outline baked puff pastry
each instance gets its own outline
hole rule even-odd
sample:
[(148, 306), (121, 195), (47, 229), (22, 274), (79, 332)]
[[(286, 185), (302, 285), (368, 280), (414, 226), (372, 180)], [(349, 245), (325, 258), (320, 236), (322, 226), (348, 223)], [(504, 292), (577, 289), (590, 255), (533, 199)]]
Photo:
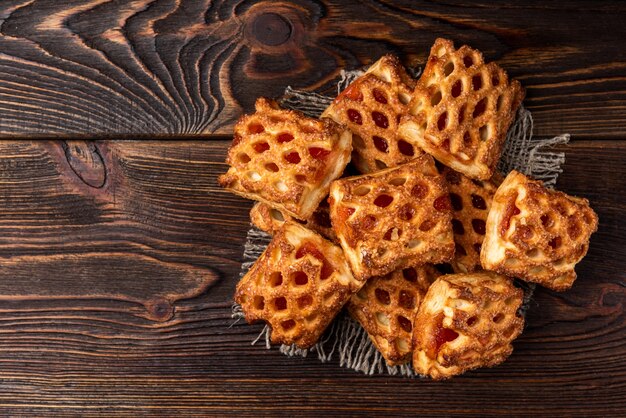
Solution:
[(408, 163), (371, 174), (340, 179), (332, 183), (329, 198), (331, 223), (356, 278), (363, 280), (373, 276), (384, 275), (400, 268), (428, 263), (437, 263), (451, 260), (454, 253), (454, 244), (452, 234), (450, 204), (447, 188), (431, 157), (425, 154)]
[(512, 171), (496, 191), (490, 212), (487, 219), (485, 239), (481, 251), (481, 263), (484, 268), (524, 279), (558, 291), (569, 290), (576, 278), (574, 267), (587, 253), (591, 234), (597, 230), (598, 218), (586, 199), (574, 197), (561, 192), (546, 189), (541, 182), (532, 180), (517, 171)]
[(522, 331), (524, 320), (518, 312), (523, 300), (523, 291), (514, 286), (512, 280), (496, 273), (484, 271), (472, 273), (441, 276), (430, 286), (424, 298), (414, 321), (413, 344), (413, 365), (415, 372), (436, 379), (445, 379), (479, 367), (491, 367), (504, 361), (513, 351), (511, 343)]
[(334, 242), (338, 242), (336, 235), (332, 229), (329, 212), (329, 208), (327, 200), (322, 201), (311, 217), (305, 221), (301, 221), (286, 214), (264, 203), (259, 202), (254, 205), (250, 212), (251, 223), (255, 226), (268, 234), (273, 235), (283, 226), (286, 221), (292, 221), (300, 223), (320, 234), (324, 237)]
[(397, 57), (386, 54), (370, 67), (365, 74), (357, 78), (341, 93), (323, 113), (321, 117), (328, 117), (349, 127), (353, 134), (353, 150), (352, 163), (362, 173), (369, 173), (404, 163), (423, 152), (396, 134), (401, 115), (406, 114), (415, 82), (407, 73)]
[(235, 126), (235, 135), (226, 160), (230, 167), (227, 173), (219, 177), (220, 185), (241, 196), (266, 203), (296, 218), (303, 220), (310, 218), (322, 199), (327, 195), (331, 181), (339, 177), (350, 160), (352, 133), (343, 126), (327, 118), (319, 120), (307, 117), (296, 111), (280, 109), (276, 103), (267, 99), (261, 98), (256, 101), (256, 113), (242, 117)]
[(442, 163), (473, 179), (486, 180), (492, 177), (509, 127), (524, 96), (524, 92), (518, 80), (510, 81), (505, 71), (494, 63), (485, 64), (481, 52), (464, 46), (455, 51), (452, 41), (438, 38), (433, 46), (426, 66), (413, 92), (407, 116), (403, 117), (399, 129), (399, 136), (433, 156)]
[(293, 344), (305, 350), (315, 344), (323, 332), (350, 297), (363, 286), (363, 282), (354, 279), (339, 247), (326, 240), (316, 233), (296, 223), (287, 222), (274, 236), (268, 247), (238, 284), (234, 299), (242, 307), (246, 320), (250, 323), (260, 320), (265, 321), (271, 328), (271, 339), (272, 343)]
[(486, 230), (486, 222), (493, 196), (502, 179), (501, 174), (496, 174), (492, 179), (483, 181), (471, 179), (451, 169), (446, 167), (442, 173), (448, 187), (452, 209), (452, 223), (455, 245), (455, 255), (451, 265), (454, 272), (459, 273), (471, 272), (481, 268), (480, 253)]
[(439, 274), (431, 264), (417, 267), (410, 267), (396, 271), (384, 276), (378, 276), (370, 278), (362, 289), (350, 298), (347, 307), (349, 314), (360, 323), (367, 332), (371, 340), (390, 366), (404, 364), (410, 360), (412, 351), (412, 337), (413, 321), (427, 289)]

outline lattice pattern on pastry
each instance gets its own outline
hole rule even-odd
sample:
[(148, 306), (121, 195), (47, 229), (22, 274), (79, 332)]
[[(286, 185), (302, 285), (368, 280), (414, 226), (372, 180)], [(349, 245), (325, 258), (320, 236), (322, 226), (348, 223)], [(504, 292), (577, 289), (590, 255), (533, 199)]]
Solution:
[(432, 265), (424, 265), (417, 267), (409, 267), (395, 271), (384, 276), (378, 276), (370, 278), (362, 289), (350, 298), (347, 307), (349, 312), (365, 329), (373, 343), (386, 360), (387, 364), (391, 366), (405, 363), (409, 361), (412, 353), (412, 333), (414, 317), (429, 286), (439, 274)]
[(491, 202), (498, 185), (503, 180), (498, 173), (490, 180), (483, 181), (471, 179), (447, 167), (443, 171), (443, 176), (446, 181), (450, 195), (450, 199), (452, 210), (452, 225), (455, 243), (455, 259), (450, 263), (455, 273), (466, 273), (481, 269), (480, 258), (481, 247), (485, 234), (487, 216), (491, 206)]
[(396, 56), (386, 55), (380, 59), (362, 76), (353, 81), (333, 102), (321, 116), (329, 117), (338, 122), (347, 125), (353, 133), (353, 151), (352, 162), (361, 173), (369, 173), (404, 163), (423, 152), (396, 134), (401, 115), (406, 114), (408, 105), (415, 82), (407, 73)]
[(404, 267), (449, 261), (454, 253), (449, 195), (443, 179), (436, 169), (431, 157), (424, 154), (411, 162), (375, 173), (336, 180), (331, 186), (329, 201), (331, 223), (356, 278), (364, 279), (377, 275), (383, 275)]
[(434, 379), (445, 379), (474, 368), (494, 366), (505, 360), (513, 350), (511, 343), (522, 331), (524, 321), (518, 311), (523, 299), (523, 291), (514, 286), (511, 279), (496, 273), (483, 271), (479, 272), (441, 276), (429, 287), (416, 316), (413, 337), (414, 350), (413, 355), (413, 367), (417, 373), (430, 376)]
[(583, 258), (587, 251), (591, 234), (597, 230), (598, 218), (586, 199), (574, 197), (561, 192), (546, 189), (541, 182), (532, 180), (517, 171), (512, 171), (496, 191), (486, 225), (486, 234), (481, 253), (481, 264), (486, 269), (497, 271), (561, 291), (571, 287), (576, 277), (574, 267)]
[(298, 224), (287, 222), (275, 235), (265, 251), (238, 284), (235, 295), (235, 301), (241, 305), (247, 321), (251, 323), (260, 320), (264, 321), (271, 326), (271, 339), (272, 343), (295, 344), (301, 348), (308, 348), (314, 344), (351, 295), (362, 287), (363, 283), (354, 279), (339, 247), (324, 239), (319, 235)]
[(295, 111), (279, 109), (275, 103), (266, 99), (261, 98), (256, 101), (256, 113), (242, 117), (235, 126), (235, 135), (226, 160), (230, 167), (227, 173), (219, 177), (219, 183), (233, 192), (248, 198), (264, 202), (294, 217), (304, 220), (309, 218), (322, 200), (328, 193), (330, 182), (340, 176), (350, 159), (351, 147), (351, 133), (343, 126), (329, 119), (318, 120), (306, 117)]
[(494, 63), (485, 64), (481, 52), (465, 46), (455, 50), (451, 40), (437, 39), (431, 50), (430, 56), (424, 71), (415, 88), (409, 107), (408, 115), (403, 118), (399, 130), (399, 135), (408, 141), (434, 156), (439, 161), (471, 178), (485, 180), (489, 179), (494, 173), (508, 129), (523, 98), (524, 92), (518, 80), (509, 81), (507, 73)]
[(250, 218), (253, 225), (271, 235), (275, 233), (283, 226), (286, 221), (291, 221), (299, 223), (314, 231), (319, 233), (326, 238), (334, 242), (338, 242), (337, 238), (331, 226), (328, 202), (324, 198), (311, 217), (305, 221), (298, 220), (281, 211), (261, 202), (256, 203), (252, 208), (250, 212)]

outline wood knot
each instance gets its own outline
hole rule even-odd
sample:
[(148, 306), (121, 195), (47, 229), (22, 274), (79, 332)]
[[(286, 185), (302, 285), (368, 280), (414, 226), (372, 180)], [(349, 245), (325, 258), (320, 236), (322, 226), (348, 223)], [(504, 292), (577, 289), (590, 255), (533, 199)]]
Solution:
[(104, 161), (96, 145), (90, 141), (64, 141), (62, 145), (68, 164), (77, 176), (88, 186), (99, 189), (105, 185), (106, 179), (106, 169)]
[(251, 27), (250, 34), (260, 43), (267, 46), (278, 46), (287, 42), (292, 35), (293, 27), (290, 21), (286, 18), (278, 14), (269, 12), (256, 15), (253, 18), (250, 27)]
[(156, 321), (163, 322), (171, 319), (174, 313), (174, 308), (167, 300), (163, 299), (159, 299), (148, 302), (146, 306), (150, 319)]

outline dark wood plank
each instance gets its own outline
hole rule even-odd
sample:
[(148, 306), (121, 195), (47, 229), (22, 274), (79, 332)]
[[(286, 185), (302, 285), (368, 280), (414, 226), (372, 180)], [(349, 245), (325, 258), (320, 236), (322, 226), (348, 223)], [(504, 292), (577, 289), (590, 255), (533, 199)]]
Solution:
[[(7, 280), (0, 281), (0, 294), (6, 301), (30, 297), (66, 300), (70, 303), (77, 298), (117, 300), (125, 306), (129, 303), (139, 304), (136, 315), (162, 321), (171, 318), (173, 302), (203, 293), (226, 269), (230, 271), (238, 266), (237, 261), (241, 254), (240, 234), (242, 226), (227, 214), (229, 206), (240, 205), (237, 199), (215, 188), (215, 161), (208, 160), (208, 156), (224, 149), (210, 144), (199, 147), (195, 144), (159, 145), (146, 142), (93, 144), (80, 141), (54, 142), (16, 142), (0, 142), (0, 175), (2, 200), (0, 214), (0, 245), (1, 275)], [(215, 219), (214, 205), (220, 206), (226, 213)], [(219, 249), (213, 244), (218, 232), (222, 234)]]
[[(332, 415), (397, 414), (548, 415), (623, 416), (626, 412), (626, 359), (624, 303), (626, 299), (626, 240), (623, 233), (626, 141), (582, 141), (565, 147), (567, 161), (557, 187), (565, 191), (588, 197), (601, 218), (600, 229), (593, 237), (590, 252), (578, 268), (579, 278), (572, 290), (561, 294), (539, 288), (529, 313), (527, 326), (510, 359), (497, 368), (472, 372), (444, 383), (385, 376), (368, 376), (340, 368), (335, 360), (325, 365), (312, 358), (286, 358), (277, 351), (249, 345), (261, 327), (238, 324), (231, 328), (230, 307), (248, 224), (249, 202), (221, 191), (215, 177), (226, 169), (223, 162), (229, 141), (72, 143), (64, 149), (62, 142), (0, 142), (0, 394), (0, 407), (5, 415), (178, 415)], [(172, 315), (162, 315), (145, 301), (147, 295), (157, 295)], [(102, 185), (102, 169), (107, 175)]]
[(444, 3), (421, 1), (290, 1), (249, 3), (239, 0), (206, 1), (186, 0), (141, 0), (130, 2), (100, 1), (5, 0), (0, 7), (0, 135), (66, 135), (230, 133), (234, 120), (244, 111), (250, 111), (257, 96), (279, 97), (287, 85), (308, 89), (328, 89), (341, 69), (355, 69), (389, 52), (397, 53), (410, 65), (422, 65), (436, 36), (451, 37), (458, 44), (467, 43), (484, 51), (487, 58), (498, 61), (529, 90), (526, 105), (534, 112), (538, 135), (551, 136), (567, 132), (591, 139), (621, 138), (626, 134), (626, 52), (622, 46), (626, 33), (626, 6), (620, 1), (562, 1), (557, 3), (528, 0), (519, 1)]

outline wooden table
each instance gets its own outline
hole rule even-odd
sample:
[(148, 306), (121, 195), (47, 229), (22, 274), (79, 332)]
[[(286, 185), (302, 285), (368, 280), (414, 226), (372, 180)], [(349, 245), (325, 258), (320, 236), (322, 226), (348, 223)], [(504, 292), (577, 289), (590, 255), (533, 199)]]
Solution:
[[(617, 1), (533, 1), (467, 2), (463, 5), (427, 2), (285, 1), (274, 2), (138, 0), (132, 2), (8, 0), (0, 3), (0, 132), (7, 141), (0, 142), (0, 404), (3, 415), (251, 415), (423, 415), (468, 413), (474, 415), (626, 415), (626, 315), (626, 244), (624, 223), (626, 180), (626, 5)], [(328, 91), (341, 69), (354, 69), (388, 52), (397, 53), (407, 65), (422, 65), (433, 41), (440, 36), (470, 44), (501, 65), (527, 88), (526, 107), (533, 112), (536, 137), (572, 134), (558, 188), (590, 199), (601, 220), (573, 289), (560, 294), (539, 288), (513, 355), (503, 365), (442, 382), (383, 376), (367, 376), (310, 358), (286, 358), (277, 351), (249, 345), (261, 326), (231, 325), (231, 299), (240, 269), (251, 203), (218, 188), (215, 177), (222, 172), (233, 123), (260, 96), (279, 97), (286, 86)]]

